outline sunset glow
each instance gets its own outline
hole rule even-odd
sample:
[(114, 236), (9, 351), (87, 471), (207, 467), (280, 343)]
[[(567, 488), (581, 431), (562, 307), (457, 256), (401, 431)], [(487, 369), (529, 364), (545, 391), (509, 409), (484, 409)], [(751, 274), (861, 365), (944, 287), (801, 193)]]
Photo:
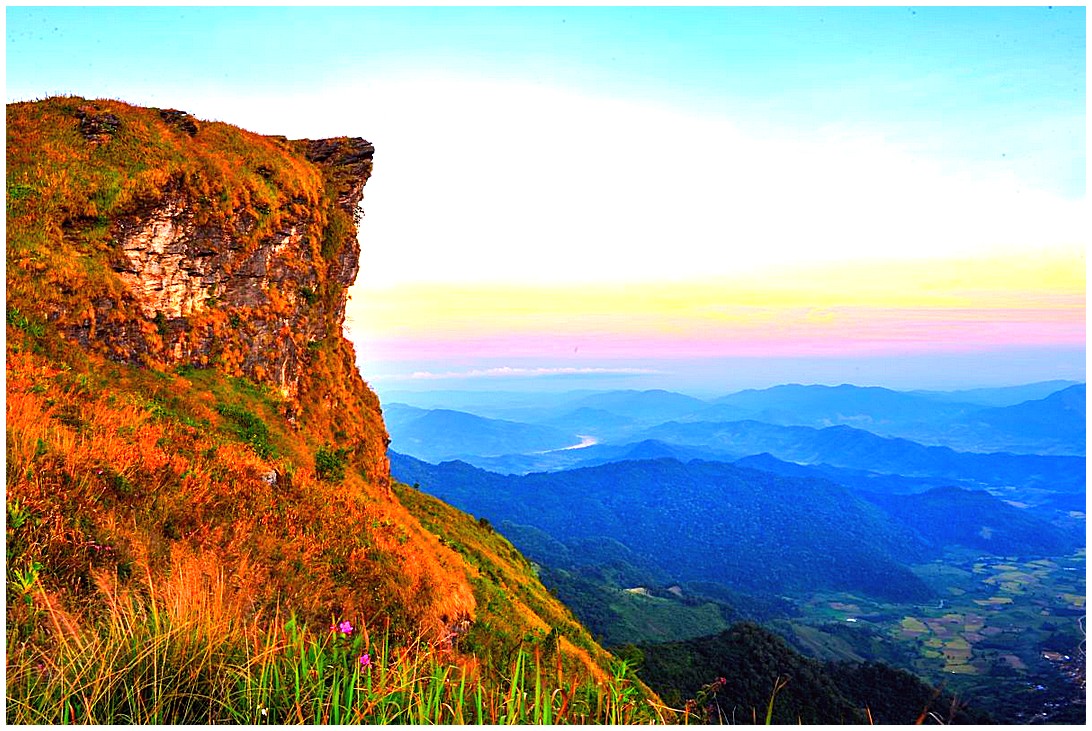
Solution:
[(411, 285), (374, 293), (351, 305), (353, 317), (380, 324), (372, 327), (371, 345), (399, 359), (471, 356), (558, 357), (579, 352), (584, 357), (639, 357), (650, 354), (666, 359), (743, 356), (854, 355), (947, 352), (1025, 346), (1081, 346), (1085, 337), (1084, 261), (1077, 253), (1066, 257), (1027, 257), (872, 264), (852, 263), (783, 271), (766, 279), (744, 278), (681, 282), (542, 287)]

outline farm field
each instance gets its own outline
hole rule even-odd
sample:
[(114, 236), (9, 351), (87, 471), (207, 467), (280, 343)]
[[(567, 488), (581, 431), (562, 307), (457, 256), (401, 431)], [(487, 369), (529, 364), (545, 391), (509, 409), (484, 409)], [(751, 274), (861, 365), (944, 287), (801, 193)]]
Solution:
[(800, 604), (802, 617), (785, 623), (797, 648), (825, 659), (881, 660), (906, 668), (955, 692), (1005, 721), (1083, 720), (1084, 707), (1073, 702), (1083, 696), (1086, 594), (1084, 549), (1072, 555), (1056, 557), (1002, 557), (966, 551), (952, 551), (942, 560), (915, 566), (914, 570), (941, 598), (927, 604), (889, 604), (846, 593), (818, 593)]

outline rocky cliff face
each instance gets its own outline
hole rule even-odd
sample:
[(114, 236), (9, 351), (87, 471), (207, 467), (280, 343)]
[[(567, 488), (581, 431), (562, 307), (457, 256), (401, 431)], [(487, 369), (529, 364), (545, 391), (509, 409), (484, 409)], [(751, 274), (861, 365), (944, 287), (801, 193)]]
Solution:
[[(304, 205), (285, 212), (274, 229), (256, 236), (260, 216), (270, 214), (268, 207), (253, 212), (245, 205), (218, 220), (203, 216), (201, 199), (179, 183), (169, 183), (155, 202), (115, 219), (110, 230), (119, 253), (112, 265), (127, 290), (98, 298), (84, 321), (64, 325), (66, 331), (83, 345), (102, 345), (113, 358), (134, 362), (149, 358), (168, 365), (218, 365), (232, 372), (276, 385), (287, 398), (298, 399), (301, 370), (307, 365), (307, 348), (329, 336), (340, 336), (344, 318), (345, 292), (358, 274), (359, 245), (352, 225), (337, 226), (335, 216), (355, 218), (371, 168), (374, 146), (359, 137), (286, 143), (323, 168), (337, 209)], [(117, 307), (136, 307), (141, 318), (111, 318)], [(273, 170), (260, 167), (256, 172), (269, 181)]]

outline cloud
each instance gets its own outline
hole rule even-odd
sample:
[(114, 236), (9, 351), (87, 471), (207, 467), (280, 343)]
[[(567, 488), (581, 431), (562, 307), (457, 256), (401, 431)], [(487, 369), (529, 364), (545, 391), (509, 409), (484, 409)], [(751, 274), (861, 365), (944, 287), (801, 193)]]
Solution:
[(363, 240), (374, 267), (361, 273), (364, 282), (443, 281), (573, 282), (634, 281), (767, 271), (787, 263), (982, 255), (1079, 243), (1083, 234), (1083, 205), (1028, 186), (1004, 165), (927, 158), (888, 142), (878, 130), (785, 130), (759, 134), (726, 117), (703, 116), (667, 107), (526, 86), (436, 79), (373, 89), (371, 100), (385, 110), (397, 109), (413, 122), (392, 126), (376, 111), (377, 171), (367, 193)]
[[(420, 74), (324, 87), (287, 109), (281, 99), (247, 99), (245, 109), (228, 99), (218, 106), (246, 127), (247, 120), (289, 135), (360, 134), (376, 143), (375, 170), (365, 193), (361, 238), (364, 262), (357, 286), (372, 289), (414, 282), (503, 282), (532, 284), (628, 282), (776, 272), (786, 264), (945, 258), (1037, 252), (1084, 245), (1087, 219), (1086, 203), (1038, 187), (1009, 161), (923, 154), (891, 139), (880, 122), (819, 126), (786, 122), (763, 128), (742, 103), (731, 115), (511, 81)], [(322, 109), (321, 129), (316, 128), (314, 109)]]
[(437, 373), (429, 371), (417, 371), (407, 374), (395, 374), (371, 376), (372, 381), (410, 381), (456, 379), (501, 378), (531, 378), (569, 376), (655, 375), (664, 373), (656, 369), (638, 368), (556, 367), (522, 368), (518, 367), (496, 367), (484, 369), (477, 369)]

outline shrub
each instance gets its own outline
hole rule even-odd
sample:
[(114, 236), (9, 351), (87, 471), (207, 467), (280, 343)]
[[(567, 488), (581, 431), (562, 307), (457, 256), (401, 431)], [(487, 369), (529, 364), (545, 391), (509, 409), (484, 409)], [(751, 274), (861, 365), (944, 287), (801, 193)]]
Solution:
[(349, 450), (344, 448), (333, 448), (323, 445), (315, 454), (315, 472), (318, 479), (330, 482), (341, 482), (345, 476), (345, 468)]
[(275, 456), (276, 451), (269, 441), (269, 430), (267, 425), (255, 414), (242, 407), (228, 404), (220, 404), (217, 408), (218, 413), (232, 421), (235, 427), (235, 433), (261, 457), (265, 459)]

